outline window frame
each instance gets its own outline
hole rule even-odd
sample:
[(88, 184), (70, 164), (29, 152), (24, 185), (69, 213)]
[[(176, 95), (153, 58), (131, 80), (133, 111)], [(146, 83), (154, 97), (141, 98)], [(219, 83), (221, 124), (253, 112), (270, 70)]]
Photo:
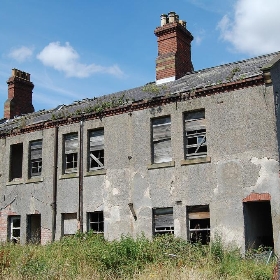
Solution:
[[(20, 243), (21, 227), (21, 216), (19, 215), (11, 215), (9, 216), (8, 217), (8, 224), (9, 228), (8, 235), (9, 233), (8, 240), (11, 242), (16, 243)], [(14, 226), (14, 222), (15, 220), (19, 220), (19, 226)], [(18, 236), (16, 236), (12, 233), (14, 233), (14, 230), (18, 230), (19, 232)]]
[[(104, 234), (104, 212), (102, 211), (95, 211), (93, 212), (88, 212), (87, 215), (87, 227), (88, 231), (93, 231), (93, 233), (98, 234)], [(91, 225), (97, 225), (98, 230), (96, 232), (92, 227), (91, 229)], [(93, 216), (95, 215), (97, 216), (97, 220), (95, 221), (93, 221)]]
[[(211, 229), (210, 218), (210, 212), (209, 205), (196, 205), (192, 206), (187, 206), (187, 226), (188, 238), (192, 243), (196, 243), (201, 242), (201, 244), (206, 245), (204, 244), (209, 244), (210, 240)], [(199, 227), (202, 223), (203, 227)]]
[[(163, 207), (161, 208), (154, 208), (152, 209), (153, 227), (153, 235), (164, 234), (174, 234), (174, 222), (173, 207)], [(172, 223), (169, 222), (172, 221)]]
[[(42, 157), (43, 139), (37, 139), (39, 140), (34, 140), (29, 142), (29, 176), (30, 178), (35, 177), (41, 176), (42, 174)], [(32, 153), (34, 152), (31, 152), (37, 150), (41, 150), (40, 153), (41, 156), (37, 158), (33, 159), (31, 158), (33, 157)], [(38, 163), (38, 167), (34, 167), (41, 171), (37, 172), (33, 172), (33, 163)], [(32, 149), (32, 145), (40, 142), (41, 142), (41, 145), (38, 145), (39, 147), (41, 146), (41, 148), (36, 148)]]
[[(78, 173), (79, 152), (79, 137), (78, 132), (72, 132), (74, 133), (64, 134), (63, 137), (63, 145), (64, 149), (63, 158), (63, 170), (64, 174)], [(71, 149), (71, 145), (72, 143), (73, 147)], [(72, 152), (67, 151), (68, 149)], [(72, 138), (73, 140), (69, 140)], [(73, 143), (69, 142), (73, 141)]]
[[(171, 130), (171, 115), (166, 115), (161, 117), (153, 118), (151, 120), (151, 160), (153, 164), (158, 164), (163, 163), (172, 162), (172, 153)], [(165, 153), (160, 154), (162, 153), (159, 152), (164, 151)], [(166, 122), (163, 121), (166, 120)], [(163, 129), (160, 128), (162, 127)]]
[[(184, 113), (184, 159), (191, 159), (205, 157), (207, 156), (207, 148), (206, 127), (205, 110), (203, 109), (197, 110)], [(190, 152), (190, 150), (194, 150), (194, 152)]]
[[(89, 130), (88, 133), (88, 171), (90, 171), (101, 170), (105, 168), (105, 159), (104, 138), (104, 128), (98, 128), (100, 129)], [(91, 141), (91, 139), (95, 139), (96, 141)], [(94, 145), (94, 142), (95, 142), (96, 145)]]

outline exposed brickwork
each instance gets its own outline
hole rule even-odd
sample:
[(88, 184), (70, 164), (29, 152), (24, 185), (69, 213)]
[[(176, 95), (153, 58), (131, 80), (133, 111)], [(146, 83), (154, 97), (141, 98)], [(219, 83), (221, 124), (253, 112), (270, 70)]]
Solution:
[(243, 202), (248, 202), (265, 201), (270, 201), (271, 199), (271, 197), (269, 193), (251, 193), (251, 194), (247, 196), (247, 197), (243, 199)]
[(52, 240), (52, 234), (50, 229), (41, 227), (41, 243), (42, 245), (46, 245), (46, 244), (51, 242)]
[(191, 41), (193, 40), (193, 36), (191, 34), (181, 23), (177, 22), (172, 22), (157, 28), (154, 33), (158, 38), (158, 56), (156, 60), (156, 80), (160, 80), (166, 78), (173, 77), (173, 76), (177, 79), (183, 76), (187, 73), (193, 71), (193, 66), (191, 60)]
[(8, 233), (8, 217), (13, 215), (17, 215), (18, 214), (12, 211), (11, 212), (11, 208), (9, 204), (6, 208), (1, 210), (0, 215), (0, 241), (3, 242), (7, 241)]
[(33, 83), (29, 81), (30, 77), (30, 74), (14, 69), (12, 75), (7, 82), (8, 86), (8, 98), (4, 105), (4, 118), (10, 119), (15, 116), (34, 112), (34, 108), (32, 104), (32, 91), (34, 87)]

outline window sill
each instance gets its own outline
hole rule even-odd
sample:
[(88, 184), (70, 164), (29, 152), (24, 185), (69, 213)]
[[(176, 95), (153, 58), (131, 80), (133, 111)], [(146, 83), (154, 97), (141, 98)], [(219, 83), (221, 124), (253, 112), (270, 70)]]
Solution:
[(169, 161), (171, 162), (155, 163), (154, 163), (150, 165), (147, 166), (148, 170), (163, 168), (174, 167), (175, 165), (175, 161)]
[(76, 173), (66, 173), (68, 174), (64, 174), (59, 176), (59, 180), (63, 179), (78, 178), (78, 174)]
[(106, 171), (108, 170), (104, 169), (100, 169), (98, 170), (94, 170), (88, 171), (85, 175), (85, 177), (92, 176), (102, 175), (106, 175)]
[(24, 182), (22, 178), (16, 178), (6, 183), (6, 185), (14, 185), (23, 184)]
[(29, 178), (26, 182), (26, 184), (31, 183), (36, 183), (43, 182), (43, 178), (39, 177), (31, 177), (33, 178)]
[(211, 161), (211, 157), (207, 156), (205, 157), (201, 157), (189, 159), (183, 160), (181, 160), (180, 164), (182, 165), (180, 166), (187, 165), (199, 164), (204, 163), (210, 163)]

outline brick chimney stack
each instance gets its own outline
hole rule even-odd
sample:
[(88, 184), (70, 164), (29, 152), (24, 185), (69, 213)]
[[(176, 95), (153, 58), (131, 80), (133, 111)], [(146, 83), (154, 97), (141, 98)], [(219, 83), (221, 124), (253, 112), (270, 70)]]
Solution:
[(4, 118), (11, 119), (15, 117), (20, 115), (34, 112), (34, 108), (32, 104), (32, 91), (34, 87), (33, 83), (30, 80), (30, 74), (16, 69), (12, 69), (12, 75), (7, 82), (8, 86), (8, 98), (4, 104)]
[(175, 80), (183, 76), (187, 73), (193, 71), (193, 67), (191, 59), (191, 42), (193, 38), (192, 34), (186, 29), (186, 21), (179, 20), (179, 16), (174, 12), (170, 12), (167, 17), (164, 13), (161, 17), (161, 26), (156, 28), (154, 32), (157, 37), (158, 45), (158, 56), (156, 60), (156, 83), (159, 84), (164, 83)]

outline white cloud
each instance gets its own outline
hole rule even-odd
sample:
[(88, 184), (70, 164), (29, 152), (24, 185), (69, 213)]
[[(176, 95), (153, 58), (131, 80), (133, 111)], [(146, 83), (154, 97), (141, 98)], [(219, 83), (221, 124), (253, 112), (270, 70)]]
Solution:
[(234, 10), (234, 14), (233, 18), (227, 15), (222, 18), (218, 25), (221, 32), (221, 38), (231, 43), (235, 51), (252, 55), (256, 55), (273, 52), (280, 50), (280, 34), (279, 30), (280, 22), (280, 18), (279, 14), (280, 8), (280, 0), (237, 0)]
[(123, 76), (123, 73), (120, 68), (116, 65), (106, 67), (94, 64), (83, 64), (79, 62), (79, 55), (68, 42), (64, 46), (60, 45), (60, 42), (52, 42), (44, 48), (36, 57), (45, 65), (53, 68), (59, 71), (64, 72), (67, 77), (74, 77), (83, 78), (88, 77), (96, 73), (101, 73), (110, 74), (119, 77)]
[(23, 62), (25, 61), (32, 56), (33, 52), (33, 48), (30, 48), (23, 46), (22, 47), (11, 50), (9, 54), (7, 55), (11, 58), (19, 62)]

